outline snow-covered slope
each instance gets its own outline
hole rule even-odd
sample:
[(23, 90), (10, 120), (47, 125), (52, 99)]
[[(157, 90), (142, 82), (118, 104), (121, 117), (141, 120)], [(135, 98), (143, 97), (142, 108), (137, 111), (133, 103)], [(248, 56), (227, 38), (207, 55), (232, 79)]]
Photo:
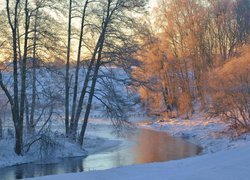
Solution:
[(250, 146), (250, 134), (243, 134), (238, 136), (235, 130), (230, 129), (229, 125), (220, 119), (216, 118), (212, 118), (208, 119), (206, 118), (206, 114), (200, 112), (195, 114), (189, 119), (175, 118), (164, 121), (152, 121), (138, 122), (139, 125), (148, 128), (153, 128), (153, 129), (166, 132), (172, 136), (176, 137), (180, 137), (186, 139), (186, 140), (202, 147), (203, 149), (202, 153), (205, 154), (209, 153), (213, 153), (229, 149), (235, 148), (249, 144)]
[(79, 180), (85, 179), (86, 180), (109, 180), (113, 179), (118, 180), (181, 180), (249, 180), (250, 178), (250, 145), (246, 146), (235, 149), (226, 151), (222, 151), (217, 153), (204, 155), (186, 159), (161, 163), (157, 163), (141, 165), (136, 165), (118, 168), (109, 170), (99, 171), (95, 171), (82, 173), (40, 177), (38, 178), (33, 178), (36, 180), (54, 180), (58, 179), (62, 180), (66, 180), (70, 179)]

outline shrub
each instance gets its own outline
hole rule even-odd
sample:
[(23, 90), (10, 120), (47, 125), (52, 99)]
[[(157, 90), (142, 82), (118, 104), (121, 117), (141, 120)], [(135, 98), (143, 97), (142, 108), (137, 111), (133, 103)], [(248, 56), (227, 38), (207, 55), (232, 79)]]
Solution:
[(242, 47), (241, 54), (226, 63), (221, 67), (210, 73), (209, 88), (210, 86), (211, 101), (210, 116), (218, 116), (225, 120), (233, 128), (239, 130), (250, 131), (250, 54), (249, 50), (250, 46)]
[(192, 116), (193, 109), (192, 108), (192, 100), (189, 94), (184, 92), (182, 93), (181, 93), (178, 99), (178, 106), (179, 114), (184, 116), (185, 119), (187, 119), (191, 116)]

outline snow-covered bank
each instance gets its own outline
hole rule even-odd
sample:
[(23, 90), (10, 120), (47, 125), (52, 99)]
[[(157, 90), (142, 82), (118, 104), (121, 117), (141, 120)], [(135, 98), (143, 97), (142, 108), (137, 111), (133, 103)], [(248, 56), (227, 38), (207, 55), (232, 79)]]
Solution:
[[(143, 122), (146, 118), (142, 117), (141, 120), (137, 119), (134, 122), (144, 127), (167, 132), (174, 136), (182, 137), (192, 142), (203, 146), (205, 153), (200, 157), (185, 159), (176, 161), (171, 161), (169, 166), (167, 162), (163, 163), (143, 164), (145, 165), (135, 166), (136, 165), (105, 171), (94, 171), (90, 173), (86, 172), (70, 176), (71, 175), (47, 176), (50, 178), (61, 179), (65, 176), (66, 179), (86, 178), (93, 179), (122, 179), (119, 174), (120, 173), (125, 175), (128, 174), (127, 179), (165, 179), (171, 179), (171, 177), (175, 180), (184, 179), (193, 179), (191, 176), (201, 172), (202, 173), (209, 171), (208, 177), (209, 176), (211, 180), (216, 174), (209, 172), (214, 169), (219, 171), (224, 168), (226, 173), (231, 171), (226, 170), (228, 168), (232, 170), (234, 165), (236, 170), (238, 169), (238, 165), (243, 167), (243, 169), (250, 166), (242, 166), (250, 161), (249, 156), (245, 156), (243, 149), (246, 148), (250, 149), (250, 137), (247, 135), (243, 136), (239, 139), (233, 139), (232, 134), (226, 132), (228, 127), (222, 122), (216, 119), (205, 120), (201, 114), (199, 115), (195, 115), (191, 120), (176, 119), (172, 119), (166, 122), (162, 122), (150, 120)], [(120, 141), (115, 140), (107, 130), (111, 130), (109, 123), (103, 123), (100, 119), (93, 121), (96, 123), (90, 123), (88, 127), (88, 138), (85, 142), (85, 149), (93, 153), (106, 148), (112, 148)], [(245, 164), (239, 164), (237, 159), (242, 158), (240, 154), (235, 156), (236, 153), (231, 153), (229, 156), (227, 152), (236, 151), (241, 148)], [(225, 157), (215, 156), (218, 158), (212, 158), (215, 157), (208, 152), (217, 152), (219, 151), (223, 151), (218, 153), (222, 155), (225, 153)], [(103, 144), (103, 138), (97, 138), (94, 135), (107, 138), (109, 140), (114, 140)], [(227, 158), (231, 158), (232, 155), (236, 159), (229, 162), (224, 166), (224, 162)], [(183, 176), (179, 176), (179, 167), (181, 167), (184, 174)], [(109, 162), (104, 158), (100, 163), (109, 164)], [(92, 161), (95, 165), (98, 162), (93, 157)], [(125, 156), (126, 159), (130, 159), (131, 153)], [(77, 149), (71, 149), (70, 152), (77, 152)], [(152, 168), (152, 176), (148, 175)], [(188, 166), (194, 162), (191, 169)], [(151, 142), (147, 137), (146, 142)], [(167, 168), (169, 173), (164, 173)], [(199, 176), (197, 179), (205, 179)], [(204, 163), (203, 169), (200, 164)], [(96, 169), (91, 166), (90, 170)], [(238, 163), (231, 166), (231, 163)], [(173, 149), (180, 149), (179, 145), (178, 147)], [(203, 160), (193, 160), (201, 158)], [(109, 168), (118, 167), (117, 165)], [(192, 170), (193, 173), (187, 172)], [(40, 178), (45, 180), (46, 177)], [(118, 166), (124, 166), (124, 164), (122, 164)], [(138, 173), (133, 169), (137, 169)], [(188, 178), (185, 177), (187, 173)], [(237, 147), (237, 149), (231, 149)], [(160, 147), (156, 145), (155, 147)], [(69, 154), (64, 155), (68, 156)], [(185, 171), (185, 167), (187, 171)]]
[(0, 142), (0, 168), (16, 165), (21, 164), (29, 163), (37, 161), (39, 161), (43, 162), (45, 160), (47, 164), (49, 158), (49, 163), (57, 162), (59, 158), (79, 157), (83, 156), (82, 157), (102, 151), (104, 151), (117, 146), (121, 143), (119, 140), (115, 140), (104, 138), (97, 137), (93, 136), (88, 136), (85, 140), (85, 144), (84, 149), (80, 148), (81, 147), (63, 138), (60, 138), (56, 139), (57, 147), (53, 148), (51, 154), (46, 158), (41, 160), (41, 156), (39, 147), (34, 147), (27, 153), (23, 156), (18, 156), (14, 153), (13, 148), (14, 150), (13, 143), (13, 139), (9, 140), (10, 139), (2, 140)]
[[(23, 156), (17, 156), (14, 151), (13, 149), (14, 149), (13, 143), (14, 139), (5, 139), (0, 141), (0, 168), (10, 166), (21, 164), (30, 163), (36, 161), (44, 161), (41, 159), (42, 155), (40, 149), (40, 148), (42, 148), (35, 144), (30, 150), (30, 151)], [(48, 159), (52, 162), (58, 160), (56, 159), (66, 157), (82, 156), (86, 156), (87, 152), (79, 147), (79, 146), (73, 144), (62, 138), (55, 141), (54, 142), (56, 143), (56, 147), (53, 150), (53, 154), (48, 148), (48, 153), (52, 153), (47, 158), (43, 156), (43, 157), (48, 163)]]
[(195, 115), (191, 118), (187, 120), (179, 118), (172, 119), (165, 121), (154, 121), (138, 122), (139, 126), (142, 126), (148, 128), (152, 128), (156, 130), (164, 131), (171, 135), (175, 137), (182, 137), (188, 141), (203, 147), (203, 154), (217, 152), (223, 150), (234, 148), (247, 145), (250, 145), (250, 134), (241, 135), (240, 137), (237, 137), (234, 131), (229, 131), (229, 127), (225, 123), (218, 119), (207, 119), (204, 114), (200, 113)]
[(228, 131), (228, 126), (218, 119), (205, 119), (205, 116), (201, 114), (197, 114), (192, 117), (192, 119), (186, 120), (180, 118), (176, 119), (172, 119), (164, 122), (149, 120), (143, 122), (143, 119), (134, 121), (136, 123), (140, 126), (157, 130), (164, 131), (175, 137), (181, 137), (187, 140), (203, 147), (204, 149), (203, 155), (185, 159), (165, 162), (163, 163), (155, 163), (122, 167), (103, 171), (94, 171), (72, 174), (65, 174), (52, 176), (48, 176), (35, 178), (35, 180), (74, 179), (86, 179), (90, 180), (103, 179), (103, 180), (107, 179), (126, 180), (130, 179), (139, 180), (165, 179), (172, 180), (184, 180), (188, 179), (193, 180), (209, 180), (213, 179), (218, 180), (248, 180), (250, 175), (249, 169), (250, 167), (250, 136), (246, 134), (238, 138), (233, 133)]
[[(28, 152), (23, 156), (17, 156), (14, 151), (14, 138), (6, 134), (6, 138), (0, 140), (0, 168), (17, 165), (35, 162), (39, 161), (47, 163), (49, 158), (49, 163), (58, 162), (62, 158), (78, 157), (82, 157), (104, 151), (117, 147), (123, 142), (119, 139), (114, 136), (110, 135), (112, 130), (110, 127), (110, 122), (105, 120), (93, 120), (92, 118), (90, 123), (89, 123), (84, 141), (84, 145), (83, 148), (65, 138), (63, 134), (64, 130), (64, 126), (63, 121), (53, 121), (52, 126), (55, 131), (50, 131), (51, 140), (55, 143), (54, 147), (48, 147), (43, 150), (50, 155), (47, 157), (43, 156), (41, 160), (41, 153), (42, 153), (40, 144), (36, 143), (33, 144)], [(26, 140), (24, 144), (27, 144)]]
[(80, 180), (84, 179), (91, 180), (107, 180), (111, 179), (120, 180), (150, 180), (154, 179), (161, 180), (204, 180), (249, 180), (250, 174), (249, 167), (250, 169), (250, 145), (247, 146), (225, 151), (217, 152), (219, 153), (208, 154), (191, 158), (161, 163), (156, 163), (141, 165), (136, 165), (124, 167), (101, 171), (94, 171), (82, 173), (72, 174), (67, 174), (34, 178), (36, 180), (53, 180), (58, 179), (63, 180), (69, 179)]

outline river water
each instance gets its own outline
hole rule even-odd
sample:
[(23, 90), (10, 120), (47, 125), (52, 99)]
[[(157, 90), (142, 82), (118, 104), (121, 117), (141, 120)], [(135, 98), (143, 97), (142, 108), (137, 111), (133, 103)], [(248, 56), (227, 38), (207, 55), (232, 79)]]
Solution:
[[(84, 171), (99, 170), (108, 169), (127, 165), (148, 163), (155, 162), (160, 162), (184, 158), (197, 155), (201, 152), (201, 148), (180, 138), (175, 138), (170, 136), (166, 133), (152, 130), (148, 129), (141, 129), (137, 130), (132, 132), (134, 133), (128, 132), (126, 137), (119, 138), (122, 142), (119, 146), (108, 149), (104, 151), (93, 154), (86, 157), (70, 158), (65, 158), (60, 160), (55, 163), (51, 164), (47, 164), (33, 163), (14, 166), (0, 169), (0, 180), (6, 180), (19, 179), (33, 177), (49, 175), (56, 174), (80, 172)], [(99, 135), (104, 131), (107, 137), (107, 133), (109, 137), (116, 136), (110, 132), (112, 131), (106, 131), (105, 128), (100, 128)]]

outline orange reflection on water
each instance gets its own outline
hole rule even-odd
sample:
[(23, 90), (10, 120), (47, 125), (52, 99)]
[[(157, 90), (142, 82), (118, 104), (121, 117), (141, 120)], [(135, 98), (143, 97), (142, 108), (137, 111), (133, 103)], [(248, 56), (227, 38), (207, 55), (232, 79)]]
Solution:
[(201, 151), (202, 150), (198, 147), (179, 138), (174, 138), (170, 136), (163, 132), (157, 132), (150, 130), (143, 129), (145, 130), (140, 131), (139, 133), (137, 144), (134, 148), (134, 153), (136, 153), (135, 158), (136, 163), (158, 162), (163, 161), (178, 159), (184, 158), (190, 156), (195, 155)]

